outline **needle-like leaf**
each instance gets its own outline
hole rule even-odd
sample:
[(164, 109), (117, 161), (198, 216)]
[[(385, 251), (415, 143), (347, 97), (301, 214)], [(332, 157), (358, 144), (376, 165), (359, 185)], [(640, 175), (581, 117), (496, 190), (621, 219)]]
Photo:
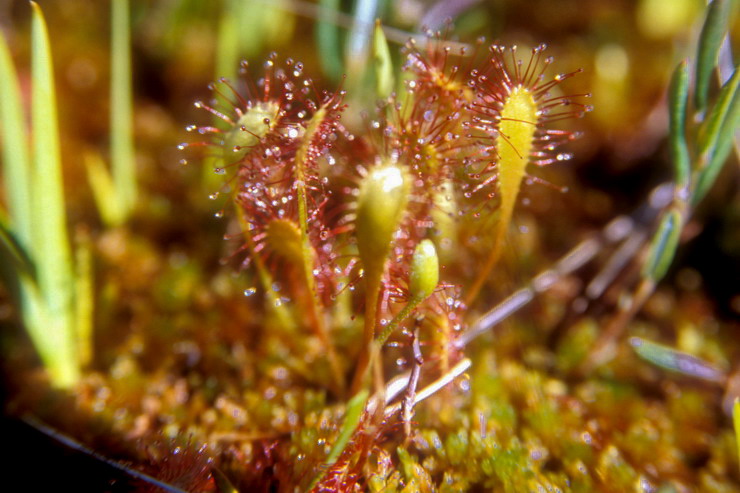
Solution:
[(690, 170), (690, 157), (686, 137), (686, 109), (688, 100), (689, 84), (688, 63), (684, 59), (674, 71), (669, 90), (670, 147), (677, 187), (682, 190), (689, 186)]
[(703, 111), (707, 105), (711, 78), (717, 63), (720, 46), (727, 30), (730, 7), (730, 0), (713, 0), (709, 6), (705, 23), (702, 30), (697, 53), (696, 74), (696, 84), (694, 96), (694, 101), (697, 111)]

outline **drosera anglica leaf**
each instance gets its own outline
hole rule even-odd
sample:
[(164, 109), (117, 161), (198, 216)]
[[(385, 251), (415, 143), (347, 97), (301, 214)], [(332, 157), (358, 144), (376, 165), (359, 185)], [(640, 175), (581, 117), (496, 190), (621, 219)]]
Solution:
[[(522, 183), (530, 164), (541, 166), (570, 159), (572, 154), (558, 152), (558, 147), (576, 138), (578, 133), (552, 128), (552, 123), (561, 119), (580, 118), (592, 108), (575, 100), (590, 94), (553, 96), (551, 90), (565, 80), (581, 72), (581, 70), (555, 76), (549, 80), (544, 79), (544, 72), (553, 61), (552, 57), (542, 58), (547, 45), (543, 44), (531, 50), (530, 61), (526, 65), (516, 58), (516, 47), (508, 48), (492, 44), (488, 62), (485, 68), (472, 74), (471, 81), (477, 93), (471, 107), (473, 114), (468, 126), (482, 135), (478, 138), (492, 156), (475, 164), (470, 173), (476, 182), (465, 196), (475, 199), (485, 193), (498, 195), (500, 204), (490, 252), (466, 294), (466, 304), (470, 305), (475, 299), (501, 255)], [(507, 54), (512, 59), (507, 63)]]

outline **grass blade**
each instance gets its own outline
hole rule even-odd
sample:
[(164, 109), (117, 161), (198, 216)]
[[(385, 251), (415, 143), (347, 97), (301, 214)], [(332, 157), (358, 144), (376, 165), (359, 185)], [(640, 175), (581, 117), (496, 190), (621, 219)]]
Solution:
[(671, 80), (669, 92), (670, 147), (676, 180), (676, 184), (679, 190), (684, 190), (689, 186), (690, 172), (690, 156), (686, 139), (686, 109), (688, 100), (689, 82), (688, 63), (684, 60), (676, 69)]
[(740, 398), (735, 398), (733, 409), (733, 421), (735, 432), (735, 438), (736, 440), (738, 459), (740, 463)]
[(73, 322), (74, 318), (72, 265), (65, 219), (65, 203), (63, 191), (61, 159), (55, 90), (53, 79), (53, 68), (46, 25), (41, 9), (35, 2), (31, 2), (33, 10), (32, 21), (32, 123), (34, 172), (32, 177), (33, 183), (33, 199), (32, 221), (34, 228), (32, 239), (32, 254), (37, 266), (40, 295), (48, 315), (42, 334), (38, 334), (40, 327), (32, 328), (40, 338), (35, 342), (48, 369), (53, 384), (64, 387), (74, 384), (79, 376), (73, 333)]
[(91, 240), (88, 232), (84, 230), (76, 234), (77, 244), (75, 255), (76, 274), (75, 285), (75, 322), (78, 359), (81, 366), (89, 365), (92, 360), (93, 352), (93, 335), (94, 293)]
[(132, 90), (132, 82), (130, 36), (129, 4), (128, 0), (112, 0), (111, 53), (111, 104), (110, 127), (112, 176), (116, 187), (117, 199), (122, 202), (122, 207), (128, 217), (135, 206), (137, 194), (136, 168), (133, 139)]
[(331, 80), (335, 81), (340, 78), (343, 70), (339, 37), (339, 29), (334, 20), (333, 13), (339, 10), (340, 6), (339, 0), (320, 0), (319, 20), (316, 25), (316, 37), (318, 46), (318, 50), (321, 55), (320, 59), (322, 70)]
[(18, 241), (25, 249), (29, 248), (31, 241), (31, 211), (30, 164), (28, 152), (28, 139), (22, 105), (22, 101), (17, 76), (12, 61), (9, 49), (4, 37), (0, 36), (0, 124), (2, 128), (3, 168), (6, 195), (10, 217), (10, 226), (13, 230)]
[(372, 28), (375, 19), (378, 15), (378, 0), (359, 0), (354, 4), (353, 25), (347, 36), (344, 56), (347, 75), (347, 92), (353, 95), (363, 94), (366, 84), (372, 81), (368, 80), (369, 73), (368, 58), (370, 53), (372, 37)]
[(696, 80), (694, 100), (697, 111), (703, 112), (707, 104), (711, 78), (714, 70), (717, 65), (719, 50), (727, 29), (730, 7), (730, 0), (713, 0), (709, 6), (706, 19), (700, 37), (697, 56), (696, 73)]
[(313, 489), (316, 484), (321, 480), (326, 469), (335, 463), (346, 447), (359, 424), (369, 396), (368, 390), (364, 389), (359, 392), (348, 401), (344, 420), (337, 438), (329, 453), (325, 464), (326, 468), (322, 469), (321, 474), (314, 479), (309, 489)]
[(0, 256), (3, 260), (2, 267), (7, 267), (3, 264), (11, 264), (16, 277), (24, 275), (35, 281), (35, 269), (32, 260), (28, 257), (27, 252), (21, 245), (16, 233), (10, 227), (8, 219), (4, 213), (0, 213), (0, 252), (3, 254)]
[(369, 394), (367, 390), (362, 390), (348, 401), (346, 413), (339, 435), (336, 441), (332, 447), (326, 461), (327, 465), (332, 465), (337, 460), (348, 443), (352, 435), (358, 426), (368, 398)]
[(217, 47), (215, 57), (215, 75), (216, 80), (222, 77), (226, 78), (232, 81), (236, 80), (238, 60), (240, 55), (239, 17), (237, 13), (238, 2), (234, 0), (229, 0), (222, 5), (217, 31)]

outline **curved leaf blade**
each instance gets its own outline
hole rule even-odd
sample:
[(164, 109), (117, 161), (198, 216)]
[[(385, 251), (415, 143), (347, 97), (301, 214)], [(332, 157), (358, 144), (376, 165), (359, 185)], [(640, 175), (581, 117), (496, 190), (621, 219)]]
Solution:
[(75, 347), (74, 334), (73, 271), (66, 223), (56, 99), (51, 52), (45, 19), (39, 5), (32, 1), (32, 112), (33, 172), (32, 178), (33, 194), (33, 245), (31, 251), (37, 267), (40, 294), (49, 315), (37, 344), (44, 346), (39, 349), (54, 384), (63, 387), (72, 386), (79, 377), (79, 369)]

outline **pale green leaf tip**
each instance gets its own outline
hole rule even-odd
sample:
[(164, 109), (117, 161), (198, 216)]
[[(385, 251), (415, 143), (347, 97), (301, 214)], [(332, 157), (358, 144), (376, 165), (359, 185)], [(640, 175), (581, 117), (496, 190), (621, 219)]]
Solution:
[(394, 78), (390, 52), (387, 40), (381, 24), (380, 19), (376, 19), (373, 38), (373, 48), (374, 54), (378, 96), (382, 98), (388, 97), (391, 94), (394, 83)]

